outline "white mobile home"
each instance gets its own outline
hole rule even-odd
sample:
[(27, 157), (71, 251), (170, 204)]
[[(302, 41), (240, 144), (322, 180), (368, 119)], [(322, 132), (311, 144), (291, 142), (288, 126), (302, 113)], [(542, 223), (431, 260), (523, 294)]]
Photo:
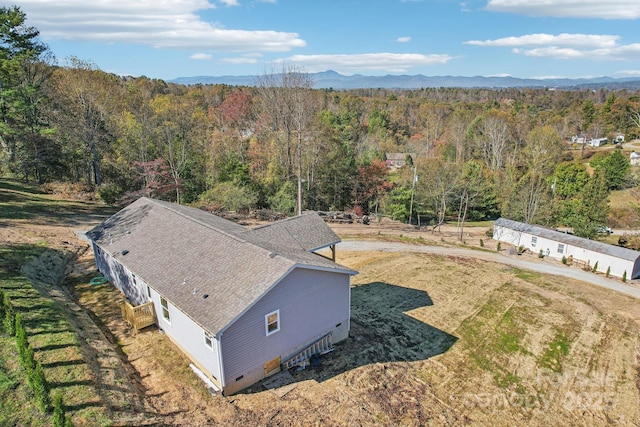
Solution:
[(133, 306), (152, 303), (158, 326), (178, 346), (218, 389), (227, 394), (235, 393), (318, 352), (330, 350), (333, 344), (348, 337), (350, 326), (350, 276), (357, 273), (313, 252), (321, 248), (334, 247), (340, 240), (316, 213), (310, 213), (254, 229), (250, 229), (201, 210), (142, 197), (87, 233), (92, 241), (98, 269), (119, 289)]
[(493, 239), (518, 247), (523, 247), (535, 253), (542, 251), (544, 255), (555, 259), (570, 258), (593, 267), (597, 264), (597, 271), (604, 273), (609, 269), (609, 275), (622, 278), (626, 274), (627, 279), (633, 279), (640, 276), (640, 252), (617, 246), (579, 237), (543, 227), (501, 218), (494, 222)]

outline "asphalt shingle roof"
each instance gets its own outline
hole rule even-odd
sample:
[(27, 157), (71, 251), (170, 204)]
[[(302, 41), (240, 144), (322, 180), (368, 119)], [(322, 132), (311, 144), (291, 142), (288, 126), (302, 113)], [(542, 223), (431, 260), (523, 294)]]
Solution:
[[(352, 274), (356, 272), (323, 257), (308, 251), (341, 241), (318, 215), (312, 213), (261, 227), (255, 231), (201, 210), (142, 197), (87, 233), (90, 238), (171, 303), (209, 331), (216, 334), (232, 322), (245, 310), (256, 302), (265, 292), (293, 269), (298, 267)], [(305, 227), (309, 227), (309, 236), (305, 236)]]

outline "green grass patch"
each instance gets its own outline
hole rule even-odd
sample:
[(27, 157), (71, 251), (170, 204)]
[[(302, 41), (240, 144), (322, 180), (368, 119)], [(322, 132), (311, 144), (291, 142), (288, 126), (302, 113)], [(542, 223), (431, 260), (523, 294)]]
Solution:
[(508, 364), (511, 355), (518, 352), (527, 352), (522, 346), (520, 340), (527, 330), (527, 309), (513, 303), (514, 299), (509, 289), (510, 284), (506, 283), (486, 302), (474, 316), (464, 320), (457, 331), (469, 353), (470, 358), (478, 368), (492, 373), (496, 384), (501, 387), (507, 387), (520, 384), (520, 378), (511, 373)]
[(567, 356), (569, 352), (571, 341), (564, 332), (558, 332), (555, 336), (553, 340), (549, 343), (547, 348), (539, 359), (538, 364), (541, 367), (549, 369), (554, 372), (562, 372), (562, 362), (565, 356)]
[(542, 274), (528, 270), (523, 270), (515, 268), (514, 270), (517, 278), (527, 281), (527, 282), (536, 284), (541, 280), (542, 276)]
[[(16, 312), (21, 314), (29, 343), (34, 350), (36, 359), (42, 364), (45, 376), (51, 388), (51, 395), (61, 392), (67, 412), (75, 422), (84, 425), (109, 425), (109, 408), (105, 407), (94, 383), (94, 376), (90, 367), (84, 360), (78, 337), (70, 321), (65, 314), (66, 310), (44, 292), (40, 293), (21, 272), (21, 267), (47, 250), (47, 242), (34, 236), (25, 236), (36, 243), (18, 243), (0, 242), (0, 287), (8, 296)], [(0, 179), (0, 226), (11, 226), (10, 220), (15, 219), (38, 223), (54, 224), (61, 220), (65, 222), (76, 213), (104, 213), (104, 208), (98, 205), (74, 201), (69, 202), (41, 193), (37, 187), (10, 180)], [(26, 375), (18, 360), (15, 338), (0, 334), (0, 425), (51, 426), (51, 414), (44, 414), (39, 411), (32, 392), (26, 383)]]

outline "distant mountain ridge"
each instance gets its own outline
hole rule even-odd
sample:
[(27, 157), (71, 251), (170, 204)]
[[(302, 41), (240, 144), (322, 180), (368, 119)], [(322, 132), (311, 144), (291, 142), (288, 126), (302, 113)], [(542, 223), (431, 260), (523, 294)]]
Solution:
[[(457, 76), (392, 75), (378, 76), (353, 75), (349, 76), (343, 75), (333, 71), (309, 73), (316, 89), (334, 89), (338, 90), (376, 88), (397, 89), (416, 89), (433, 87), (442, 88), (560, 88), (570, 89), (597, 88), (625, 89), (636, 90), (640, 89), (640, 77), (622, 78), (603, 77), (571, 79), (567, 78), (547, 79), (525, 79), (507, 76), (503, 77), (495, 77), (475, 76), (471, 77)], [(256, 86), (259, 76), (197, 76), (193, 77), (181, 77), (171, 80), (172, 83), (187, 85), (204, 84), (223, 84), (235, 86)]]

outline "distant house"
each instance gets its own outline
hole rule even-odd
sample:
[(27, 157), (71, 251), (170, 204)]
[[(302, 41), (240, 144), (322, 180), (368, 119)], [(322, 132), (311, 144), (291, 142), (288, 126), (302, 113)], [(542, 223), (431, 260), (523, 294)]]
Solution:
[(617, 143), (623, 143), (625, 140), (625, 135), (619, 132), (614, 135), (614, 142)]
[(607, 144), (608, 140), (606, 137), (602, 137), (604, 138), (594, 138), (590, 140), (589, 141), (589, 145), (593, 147), (598, 147)]
[(571, 139), (572, 143), (583, 144), (585, 143), (587, 139), (586, 135), (582, 134), (578, 134), (580, 135), (574, 135)]
[(407, 160), (407, 156), (410, 156), (412, 160), (415, 160), (414, 155), (407, 153), (386, 153), (386, 164), (389, 169), (395, 170), (404, 166)]
[(632, 152), (630, 155), (630, 164), (633, 166), (640, 166), (640, 154), (635, 152)]
[(624, 274), (629, 279), (640, 277), (640, 252), (625, 248), (579, 237), (539, 226), (522, 223), (500, 217), (494, 224), (493, 239), (507, 243), (517, 247), (521, 246), (535, 253), (542, 251), (544, 255), (556, 259), (569, 258), (592, 267), (597, 264), (597, 271), (604, 273), (609, 269), (609, 275), (622, 278)]
[(335, 260), (335, 246), (340, 240), (316, 213), (312, 212), (254, 229), (250, 229), (201, 210), (142, 197), (87, 233), (92, 242), (97, 267), (124, 295), (132, 306), (150, 305), (154, 310), (158, 326), (191, 360), (213, 387), (227, 394), (235, 393), (280, 370), (302, 363), (313, 354), (331, 350), (333, 344), (348, 337), (350, 326), (350, 277), (356, 272), (314, 252), (322, 248), (332, 247)]

